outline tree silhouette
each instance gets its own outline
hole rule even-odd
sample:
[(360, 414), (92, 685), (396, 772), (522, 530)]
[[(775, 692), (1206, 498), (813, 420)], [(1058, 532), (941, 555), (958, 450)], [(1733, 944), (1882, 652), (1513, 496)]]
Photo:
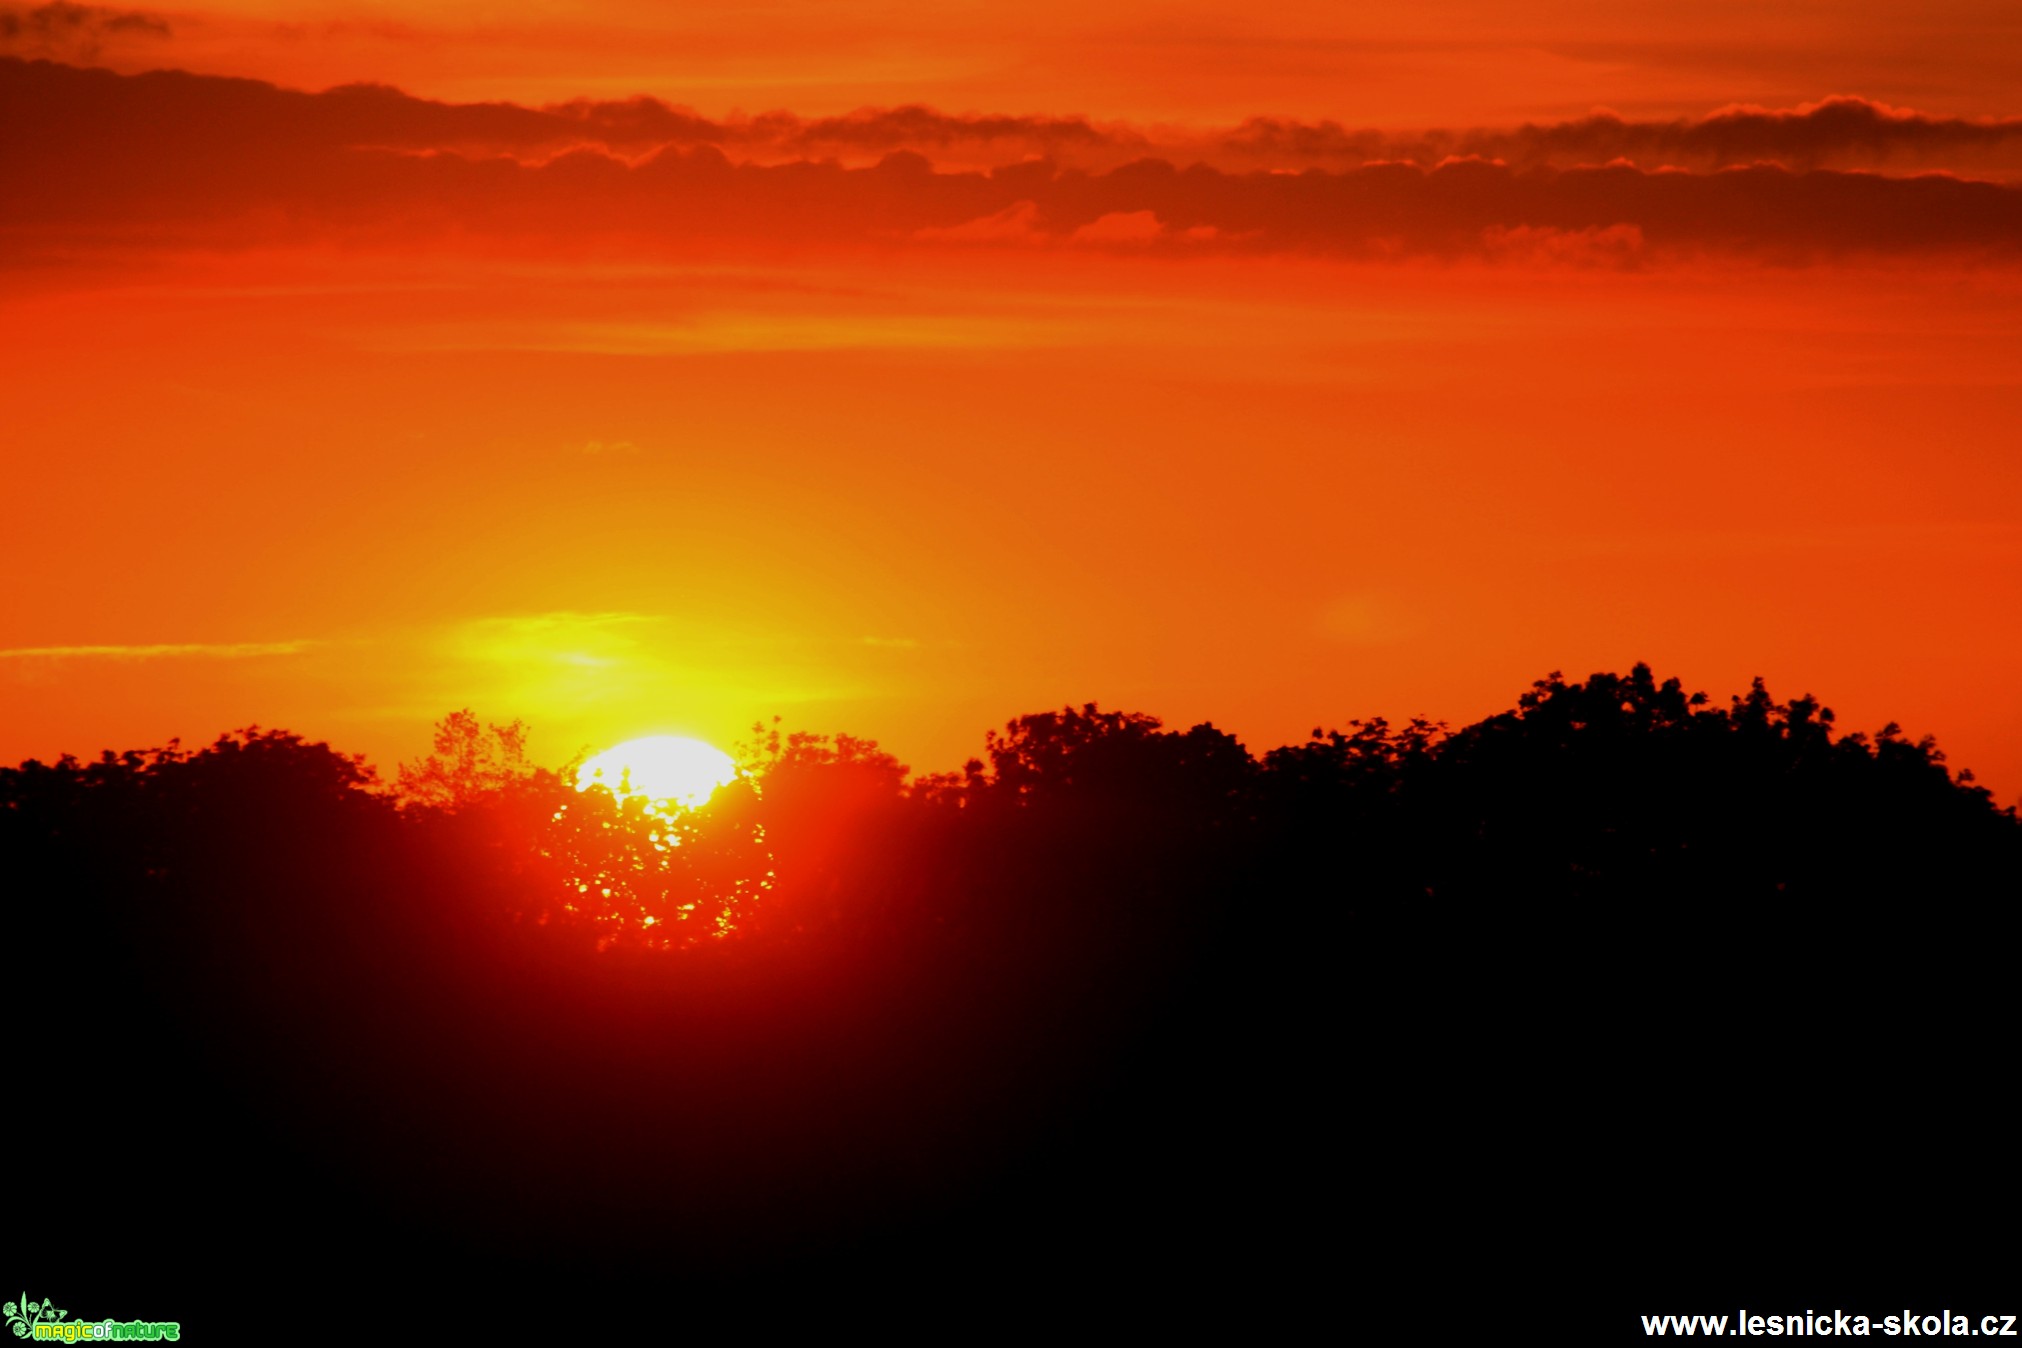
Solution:
[(532, 776), (536, 769), (526, 758), (527, 729), (518, 719), (505, 725), (483, 723), (467, 708), (449, 714), (435, 725), (432, 753), (416, 763), (400, 765), (397, 784), (401, 795), (418, 804), (438, 808), (448, 808), (470, 803), (486, 794), (506, 790)]
[[(1877, 1279), (1930, 1251), (1956, 1279), (1975, 1268), (1974, 1218), (2015, 1191), (1999, 1110), (2022, 822), (1899, 727), (1848, 735), (1814, 697), (1779, 702), (1760, 682), (1722, 706), (1645, 668), (1538, 681), (1506, 711), (1465, 727), (1362, 719), (1254, 757), (1227, 732), (1084, 704), (1011, 719), (961, 771), (917, 779), (872, 740), (758, 727), (740, 779), (693, 812), (616, 798), (527, 765), (524, 730), (455, 712), (390, 794), (360, 759), (279, 730), (0, 770), (0, 849), (13, 978), (0, 995), (28, 1065), (149, 1110), (23, 1107), (15, 1144), (86, 1210), (219, 1213), (170, 1242), (139, 1225), (55, 1223), (37, 1234), (42, 1255), (172, 1296), (226, 1264), (283, 1307), (369, 1280), (383, 1303), (503, 1296), (537, 1284), (576, 1304), (636, 1309), (643, 1296), (882, 1288), (891, 1270), (979, 1304), (1073, 1269), (1176, 1297), (1222, 1286), (1244, 1307), (1299, 1269), (1329, 1277), (1343, 1249), (1364, 1278), (1406, 1289), (1434, 1249), (1444, 1278), (1580, 1268), (1659, 1303), (1682, 1285), (1741, 1295), (1722, 1267)], [(1321, 1246), (1308, 1237), (1315, 1208), (1346, 1214)], [(1776, 1221), (1730, 1219), (1777, 1194)], [(1483, 1252), (1451, 1254), (1457, 1223)]]

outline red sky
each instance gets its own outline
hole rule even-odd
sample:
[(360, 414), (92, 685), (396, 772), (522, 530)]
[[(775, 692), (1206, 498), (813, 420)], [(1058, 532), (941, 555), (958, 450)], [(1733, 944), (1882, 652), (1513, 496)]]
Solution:
[(2022, 14), (2001, 5), (1423, 5), (1380, 18), (1338, 7), (742, 5), (694, 13), (604, 5), (222, 5), (166, 12), (0, 5), (0, 418), (12, 583), (0, 594), (0, 761), (207, 737), (245, 722), (286, 726), (392, 764), (425, 750), (430, 722), (457, 706), (528, 723), (547, 762), (640, 733), (694, 733), (726, 744), (757, 716), (878, 737), (918, 769), (952, 768), (1008, 715), (1086, 700), (1231, 727), (1259, 750), (1355, 715), (1485, 716), (1543, 674), (1651, 664), (1723, 697), (1760, 672), (1778, 694), (1819, 693), (1853, 730), (1896, 718), (2013, 801), (2022, 790), (2022, 469), (2017, 460), (2022, 123), (2010, 89)]

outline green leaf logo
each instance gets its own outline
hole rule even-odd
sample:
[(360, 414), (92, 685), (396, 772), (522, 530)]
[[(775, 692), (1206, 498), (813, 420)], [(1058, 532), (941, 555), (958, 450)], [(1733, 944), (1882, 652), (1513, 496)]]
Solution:
[(18, 1338), (30, 1338), (32, 1326), (46, 1320), (53, 1322), (67, 1319), (67, 1311), (58, 1308), (50, 1301), (37, 1302), (28, 1299), (24, 1291), (19, 1303), (12, 1301), (5, 1303), (4, 1314), (13, 1335)]

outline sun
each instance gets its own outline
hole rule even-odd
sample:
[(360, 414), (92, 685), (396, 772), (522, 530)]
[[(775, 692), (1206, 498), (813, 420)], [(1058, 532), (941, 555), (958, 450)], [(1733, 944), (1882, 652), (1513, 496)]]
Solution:
[(737, 766), (730, 756), (701, 740), (674, 736), (652, 736), (630, 740), (590, 757), (578, 768), (575, 783), (578, 792), (602, 784), (621, 802), (637, 796), (652, 802), (671, 802), (692, 809), (705, 803), (716, 789), (737, 777)]

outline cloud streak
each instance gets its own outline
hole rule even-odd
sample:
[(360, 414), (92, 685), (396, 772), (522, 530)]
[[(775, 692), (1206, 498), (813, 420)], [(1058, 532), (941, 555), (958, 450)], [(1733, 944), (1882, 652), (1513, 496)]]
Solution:
[(86, 61), (97, 59), (108, 44), (130, 39), (159, 40), (172, 37), (172, 29), (164, 17), (143, 11), (131, 11), (56, 1), (36, 7), (0, 6), (0, 52)]
[[(1947, 172), (1906, 176), (1754, 161), (1778, 144), (1801, 160), (1833, 145), (2005, 146), (2015, 127), (1915, 117), (1843, 99), (1784, 114), (1734, 108), (1692, 124), (1634, 124), (1610, 116), (1514, 133), (1511, 142), (1455, 140), (1515, 155), (1445, 157), (1433, 163), (1387, 159), (1291, 172), (1147, 156), (1096, 171), (1045, 159), (954, 170), (906, 147), (856, 167), (832, 159), (738, 160), (714, 143), (663, 146), (638, 157), (582, 146), (543, 160), (441, 148), (540, 135), (558, 119), (609, 129), (617, 113), (639, 144), (687, 125), (661, 104), (583, 105), (573, 112), (427, 103), (387, 89), (346, 88), (319, 95), (170, 72), (129, 78), (41, 63), (0, 62), (0, 119), (51, 130), (0, 144), (0, 222), (53, 238), (110, 230), (257, 243), (342, 235), (418, 240), (450, 235), (554, 245), (581, 241), (656, 256), (708, 247), (822, 244), (936, 247), (1039, 245), (1119, 250), (1289, 251), (1375, 258), (1447, 256), (1644, 263), (1712, 252), (1799, 263), (1833, 256), (1956, 253), (2006, 260), (2022, 255), (2022, 188)], [(1018, 119), (945, 119), (917, 111), (799, 123), (772, 138), (857, 136), (881, 146), (950, 134), (1012, 136)], [(1710, 163), (1747, 157), (1745, 165), (1684, 170), (1616, 161), (1560, 167), (1549, 161), (1647, 145)], [(1110, 134), (1071, 119), (1035, 122), (1053, 136), (1096, 138)]]
[[(58, 137), (166, 139), (194, 125), (230, 147), (286, 146), (293, 151), (366, 147), (544, 159), (587, 147), (632, 160), (669, 147), (714, 146), (739, 159), (760, 162), (832, 158), (865, 164), (895, 151), (914, 151), (950, 167), (991, 168), (1037, 157), (1087, 171), (1103, 171), (1146, 157), (1234, 169), (1342, 168), (1396, 160), (1430, 166), (1452, 157), (1496, 158), (1517, 168), (1590, 166), (1624, 159), (1645, 168), (1678, 167), (1706, 170), (1771, 162), (1793, 169), (1923, 169), (2022, 174), (2022, 117), (1943, 117), (1844, 94), (1784, 109), (1734, 104), (1695, 118), (1637, 121), (1603, 109), (1581, 118), (1503, 128), (1465, 128), (1399, 132), (1259, 115), (1226, 130), (1142, 127), (1075, 116), (951, 113), (916, 105), (862, 109), (839, 116), (807, 118), (785, 111), (718, 119), (658, 99), (574, 100), (534, 108), (501, 102), (458, 104), (419, 98), (385, 85), (349, 84), (313, 94), (255, 81), (160, 70), (129, 77), (35, 61), (0, 61), (0, 98), (12, 107), (33, 107)], [(41, 56), (77, 34), (169, 36), (167, 21), (149, 14), (61, 3), (30, 10), (0, 8), (0, 50)]]
[(1349, 130), (1336, 123), (1254, 118), (1220, 141), (1222, 150), (1238, 159), (1265, 166), (1356, 165), (1391, 159), (1431, 165), (1452, 157), (1494, 158), (1518, 168), (1592, 166), (1624, 161), (1648, 168), (1673, 167), (1707, 170), (1770, 163), (1797, 170), (1828, 168), (2022, 170), (2022, 117), (1972, 119), (1934, 116), (1842, 95), (1786, 110), (1732, 105), (1699, 118), (1636, 122), (1604, 110), (1576, 120), (1522, 126), (1512, 130), (1483, 129), (1405, 134)]
[(63, 660), (82, 659), (132, 661), (168, 658), (241, 659), (293, 655), (309, 649), (314, 643), (307, 641), (257, 643), (172, 643), (121, 645), (73, 645), (0, 649), (0, 660)]

